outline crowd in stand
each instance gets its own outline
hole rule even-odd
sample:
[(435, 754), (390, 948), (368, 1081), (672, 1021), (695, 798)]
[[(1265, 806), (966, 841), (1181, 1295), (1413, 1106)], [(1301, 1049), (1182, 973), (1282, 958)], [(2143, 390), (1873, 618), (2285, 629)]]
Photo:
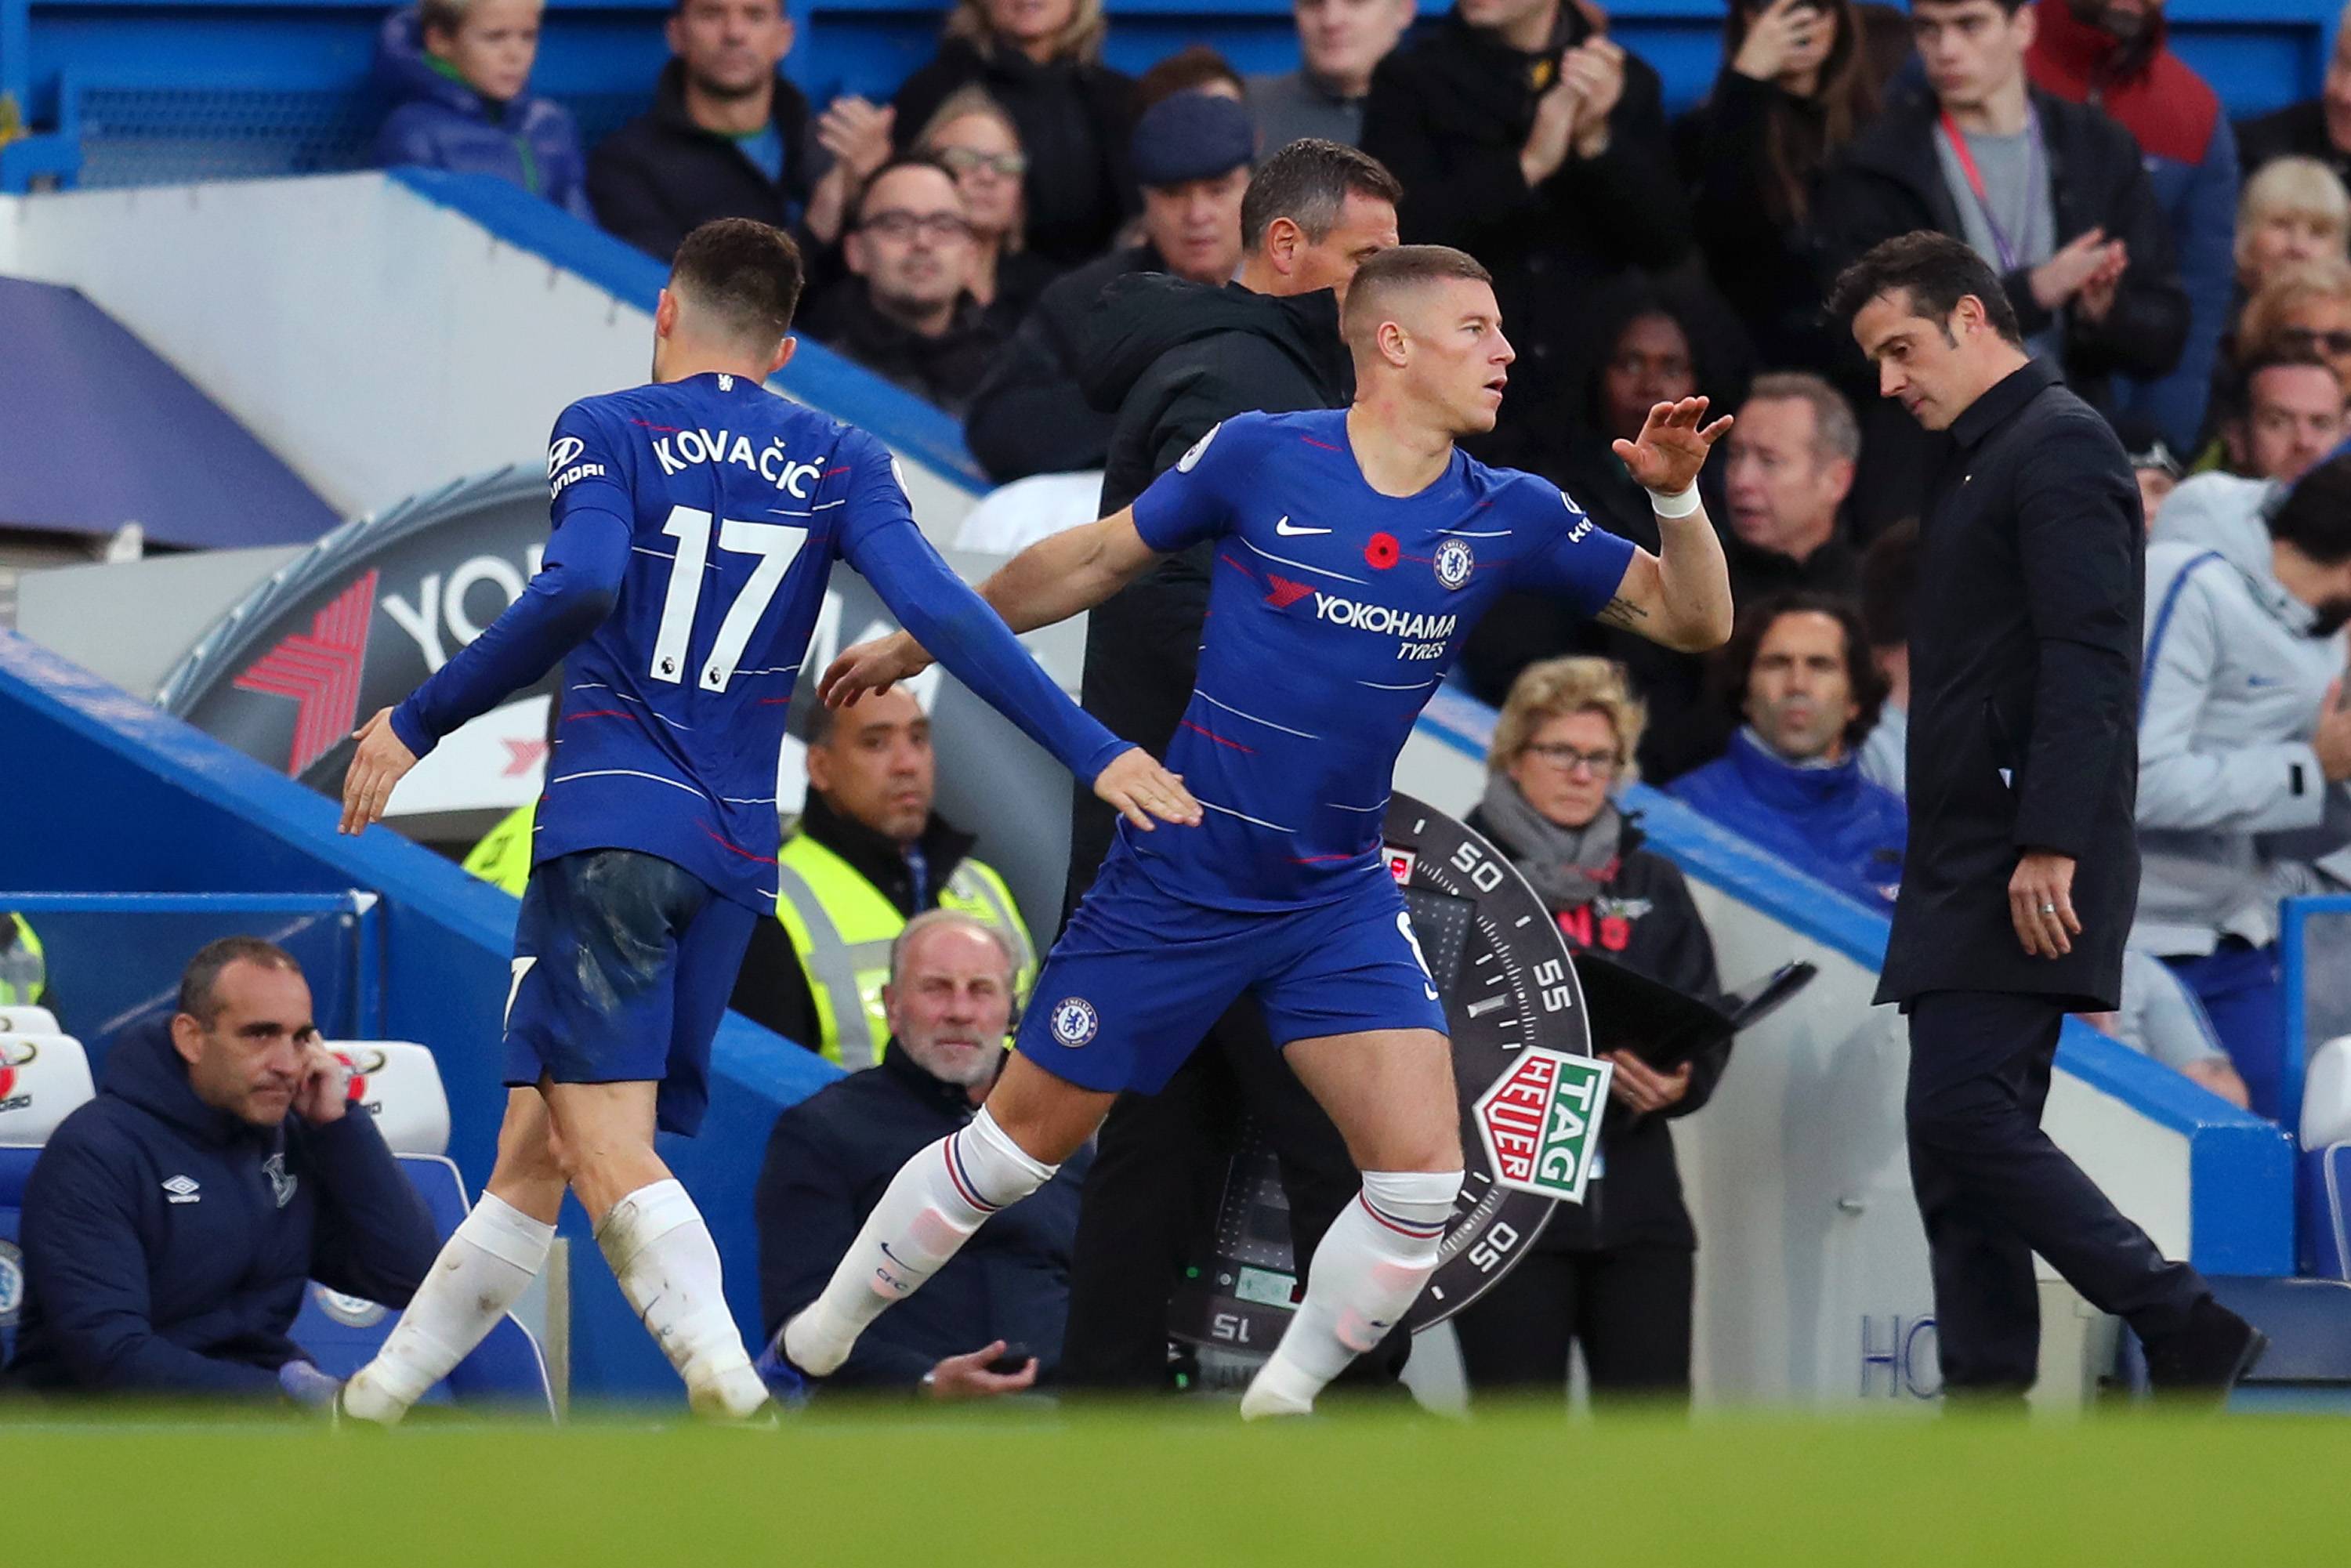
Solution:
[[(1728, 551), (1739, 621), (1728, 646), (1699, 660), (1579, 620), (1543, 598), (1505, 596), (1468, 640), (1459, 677), (1500, 711), (1476, 824), (1514, 858), (1569, 938), (1697, 996), (1719, 989), (1711, 943), (1677, 870), (1643, 845), (1620, 787), (1645, 779), (1867, 908), (1889, 910), (1903, 871), (1909, 627), (1921, 578), (1918, 507), (1936, 453), (1822, 306), (1831, 278), (1878, 241), (1922, 228), (1958, 237), (1994, 268), (2032, 352), (2107, 416), (2138, 477), (2148, 535), (2137, 815), (2145, 866), (2121, 1009), (2092, 1021), (2235, 1104), (2281, 1110), (2276, 901), (2351, 882), (2351, 706), (2344, 674), (2351, 607), (2351, 29), (2316, 99), (2231, 126), (2212, 89), (2169, 49), (2161, 0), (1729, 0), (1720, 72), (1701, 102), (1669, 119), (1656, 70), (1614, 39), (1592, 0), (1469, 0), (1416, 32), (1411, 0), (1296, 0), (1299, 68), (1249, 78), (1196, 45), (1134, 79), (1104, 65), (1102, 0), (956, 0), (936, 52), (884, 104), (845, 96), (819, 110), (780, 72), (795, 34), (779, 0), (678, 0), (652, 110), (583, 153), (568, 112), (528, 90), (540, 0), (429, 0), (384, 25), (382, 160), (496, 172), (664, 260), (698, 223), (739, 214), (790, 228), (810, 259), (805, 331), (963, 421), (972, 453), (997, 480), (1102, 470), (1101, 509), (1122, 507), (1228, 410), (1339, 406), (1351, 395), (1333, 303), (1362, 256), (1402, 240), (1460, 246), (1489, 267), (1517, 353), (1500, 424), (1476, 455), (1547, 476), (1604, 527), (1656, 549), (1652, 502), (1614, 454), (1657, 401), (1704, 393), (1738, 423), (1701, 481)], [(937, 812), (927, 718), (904, 693), (866, 699), (810, 735), (810, 804), (735, 1005), (858, 1071), (778, 1124), (758, 1191), (767, 1328), (810, 1301), (903, 1156), (971, 1116), (1036, 956), (1002, 881)], [(1664, 1072), (1620, 1051), (1604, 1150), (1609, 1203), (1548, 1226), (1535, 1255), (1458, 1322), (1472, 1385), (1558, 1384), (1575, 1339), (1597, 1388), (1687, 1388), (1693, 1234), (1665, 1124), (1707, 1103), (1728, 1047)], [(1081, 1170), (1073, 1162), (1049, 1194), (1000, 1218), (841, 1379), (951, 1398), (1016, 1392), (1059, 1372)], [(279, 1126), (206, 1078), (215, 980), (291, 988), (281, 955), (256, 949), (193, 970), (173, 1040), (137, 1058), (153, 1082), (109, 1094), (233, 1141)], [(1141, 641), (1191, 591), (1176, 561), (1124, 608)], [(302, 1150), (351, 1137), (318, 1092), (291, 1103)], [(405, 1231), (358, 1279), (395, 1301), (418, 1266)], [(49, 1307), (33, 1357), (81, 1354)], [(270, 1387), (277, 1341), (234, 1382)], [(365, 1147), (341, 1157), (370, 1181), (382, 1162)]]

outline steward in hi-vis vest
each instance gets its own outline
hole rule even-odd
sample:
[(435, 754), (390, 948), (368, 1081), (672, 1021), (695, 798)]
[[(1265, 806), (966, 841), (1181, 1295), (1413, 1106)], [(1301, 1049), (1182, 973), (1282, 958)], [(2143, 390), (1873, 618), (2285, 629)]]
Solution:
[(0, 913), (0, 1007), (47, 1006), (47, 989), (44, 948), (31, 925), (19, 913)]
[(1002, 877), (968, 854), (976, 840), (934, 812), (935, 774), (928, 719), (913, 694), (902, 687), (817, 716), (808, 749), (809, 793), (799, 830), (779, 851), (778, 918), (756, 931), (732, 1000), (733, 1009), (852, 1071), (878, 1064), (889, 1036), (879, 994), (888, 977), (890, 945), (912, 915), (935, 906), (954, 909), (1009, 935), (1019, 956), (1015, 1002), (1024, 998), (1037, 967), (1032, 943)]

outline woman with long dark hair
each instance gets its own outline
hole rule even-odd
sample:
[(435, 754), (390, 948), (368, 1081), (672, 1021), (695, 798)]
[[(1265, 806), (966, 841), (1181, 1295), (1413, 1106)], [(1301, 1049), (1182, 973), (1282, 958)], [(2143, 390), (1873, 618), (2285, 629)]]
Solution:
[(1819, 308), (1823, 284), (1810, 226), (1812, 195), (1817, 171), (1877, 112), (1865, 37), (1851, 0), (1732, 0), (1725, 31), (1725, 64), (1708, 98), (1685, 116), (1676, 131), (1677, 154), (1693, 190), (1697, 238), (1714, 282), (1746, 322), (1767, 365), (1776, 369), (1823, 368), (1836, 362), (1837, 345)]

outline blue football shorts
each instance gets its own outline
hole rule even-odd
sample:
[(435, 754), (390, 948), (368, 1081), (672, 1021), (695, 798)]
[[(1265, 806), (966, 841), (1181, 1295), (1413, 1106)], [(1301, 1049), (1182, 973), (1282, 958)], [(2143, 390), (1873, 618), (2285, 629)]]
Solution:
[(509, 1085), (536, 1085), (546, 1076), (559, 1083), (657, 1081), (660, 1128), (692, 1136), (707, 1107), (709, 1052), (759, 916), (669, 861), (638, 851), (601, 848), (560, 856), (534, 866), (522, 899), (505, 1024), (504, 1076)]
[(1405, 1028), (1447, 1030), (1444, 1007), (1423, 963), (1400, 890), (1384, 874), (1342, 899), (1275, 913), (1219, 910), (1180, 901), (1157, 890), (1133, 858), (1115, 849), (1046, 960), (1021, 1022), (1016, 1048), (1032, 1061), (1067, 1082), (1099, 1092), (1160, 1091), (1234, 999), (1246, 993), (1259, 1002), (1276, 1046), (1330, 1035)]

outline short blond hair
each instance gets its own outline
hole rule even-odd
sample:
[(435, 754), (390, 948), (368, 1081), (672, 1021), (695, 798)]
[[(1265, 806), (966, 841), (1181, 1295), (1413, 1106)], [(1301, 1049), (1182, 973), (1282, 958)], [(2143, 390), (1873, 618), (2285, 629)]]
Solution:
[(2309, 217), (2330, 231), (2339, 246), (2351, 235), (2351, 193), (2327, 164), (2307, 156), (2289, 155), (2270, 161), (2243, 184), (2236, 218), (2235, 261), (2241, 274), (2249, 265), (2253, 235), (2262, 224), (2273, 217), (2291, 214)]
[(1645, 708), (1630, 693), (1624, 667), (1612, 660), (1587, 656), (1570, 656), (1534, 663), (1521, 671), (1513, 682), (1493, 731), (1487, 763), (1489, 775), (1502, 775), (1520, 758), (1544, 724), (1580, 712), (1595, 712), (1608, 720), (1616, 735), (1617, 779), (1628, 783), (1638, 776), (1634, 756), (1646, 724)]
[[(1071, 19), (1052, 40), (1050, 58), (1090, 64), (1097, 62), (1107, 29), (1102, 0), (1075, 0)], [(992, 55), (998, 48), (1013, 47), (998, 36), (987, 14), (985, 0), (959, 0), (946, 20), (945, 34), (974, 45), (983, 55)]]
[(2247, 303), (2241, 317), (2235, 340), (2235, 358), (2241, 365), (2274, 350), (2276, 339), (2287, 319), (2312, 298), (2331, 298), (2351, 301), (2351, 261), (2335, 256), (2292, 266), (2273, 274)]

